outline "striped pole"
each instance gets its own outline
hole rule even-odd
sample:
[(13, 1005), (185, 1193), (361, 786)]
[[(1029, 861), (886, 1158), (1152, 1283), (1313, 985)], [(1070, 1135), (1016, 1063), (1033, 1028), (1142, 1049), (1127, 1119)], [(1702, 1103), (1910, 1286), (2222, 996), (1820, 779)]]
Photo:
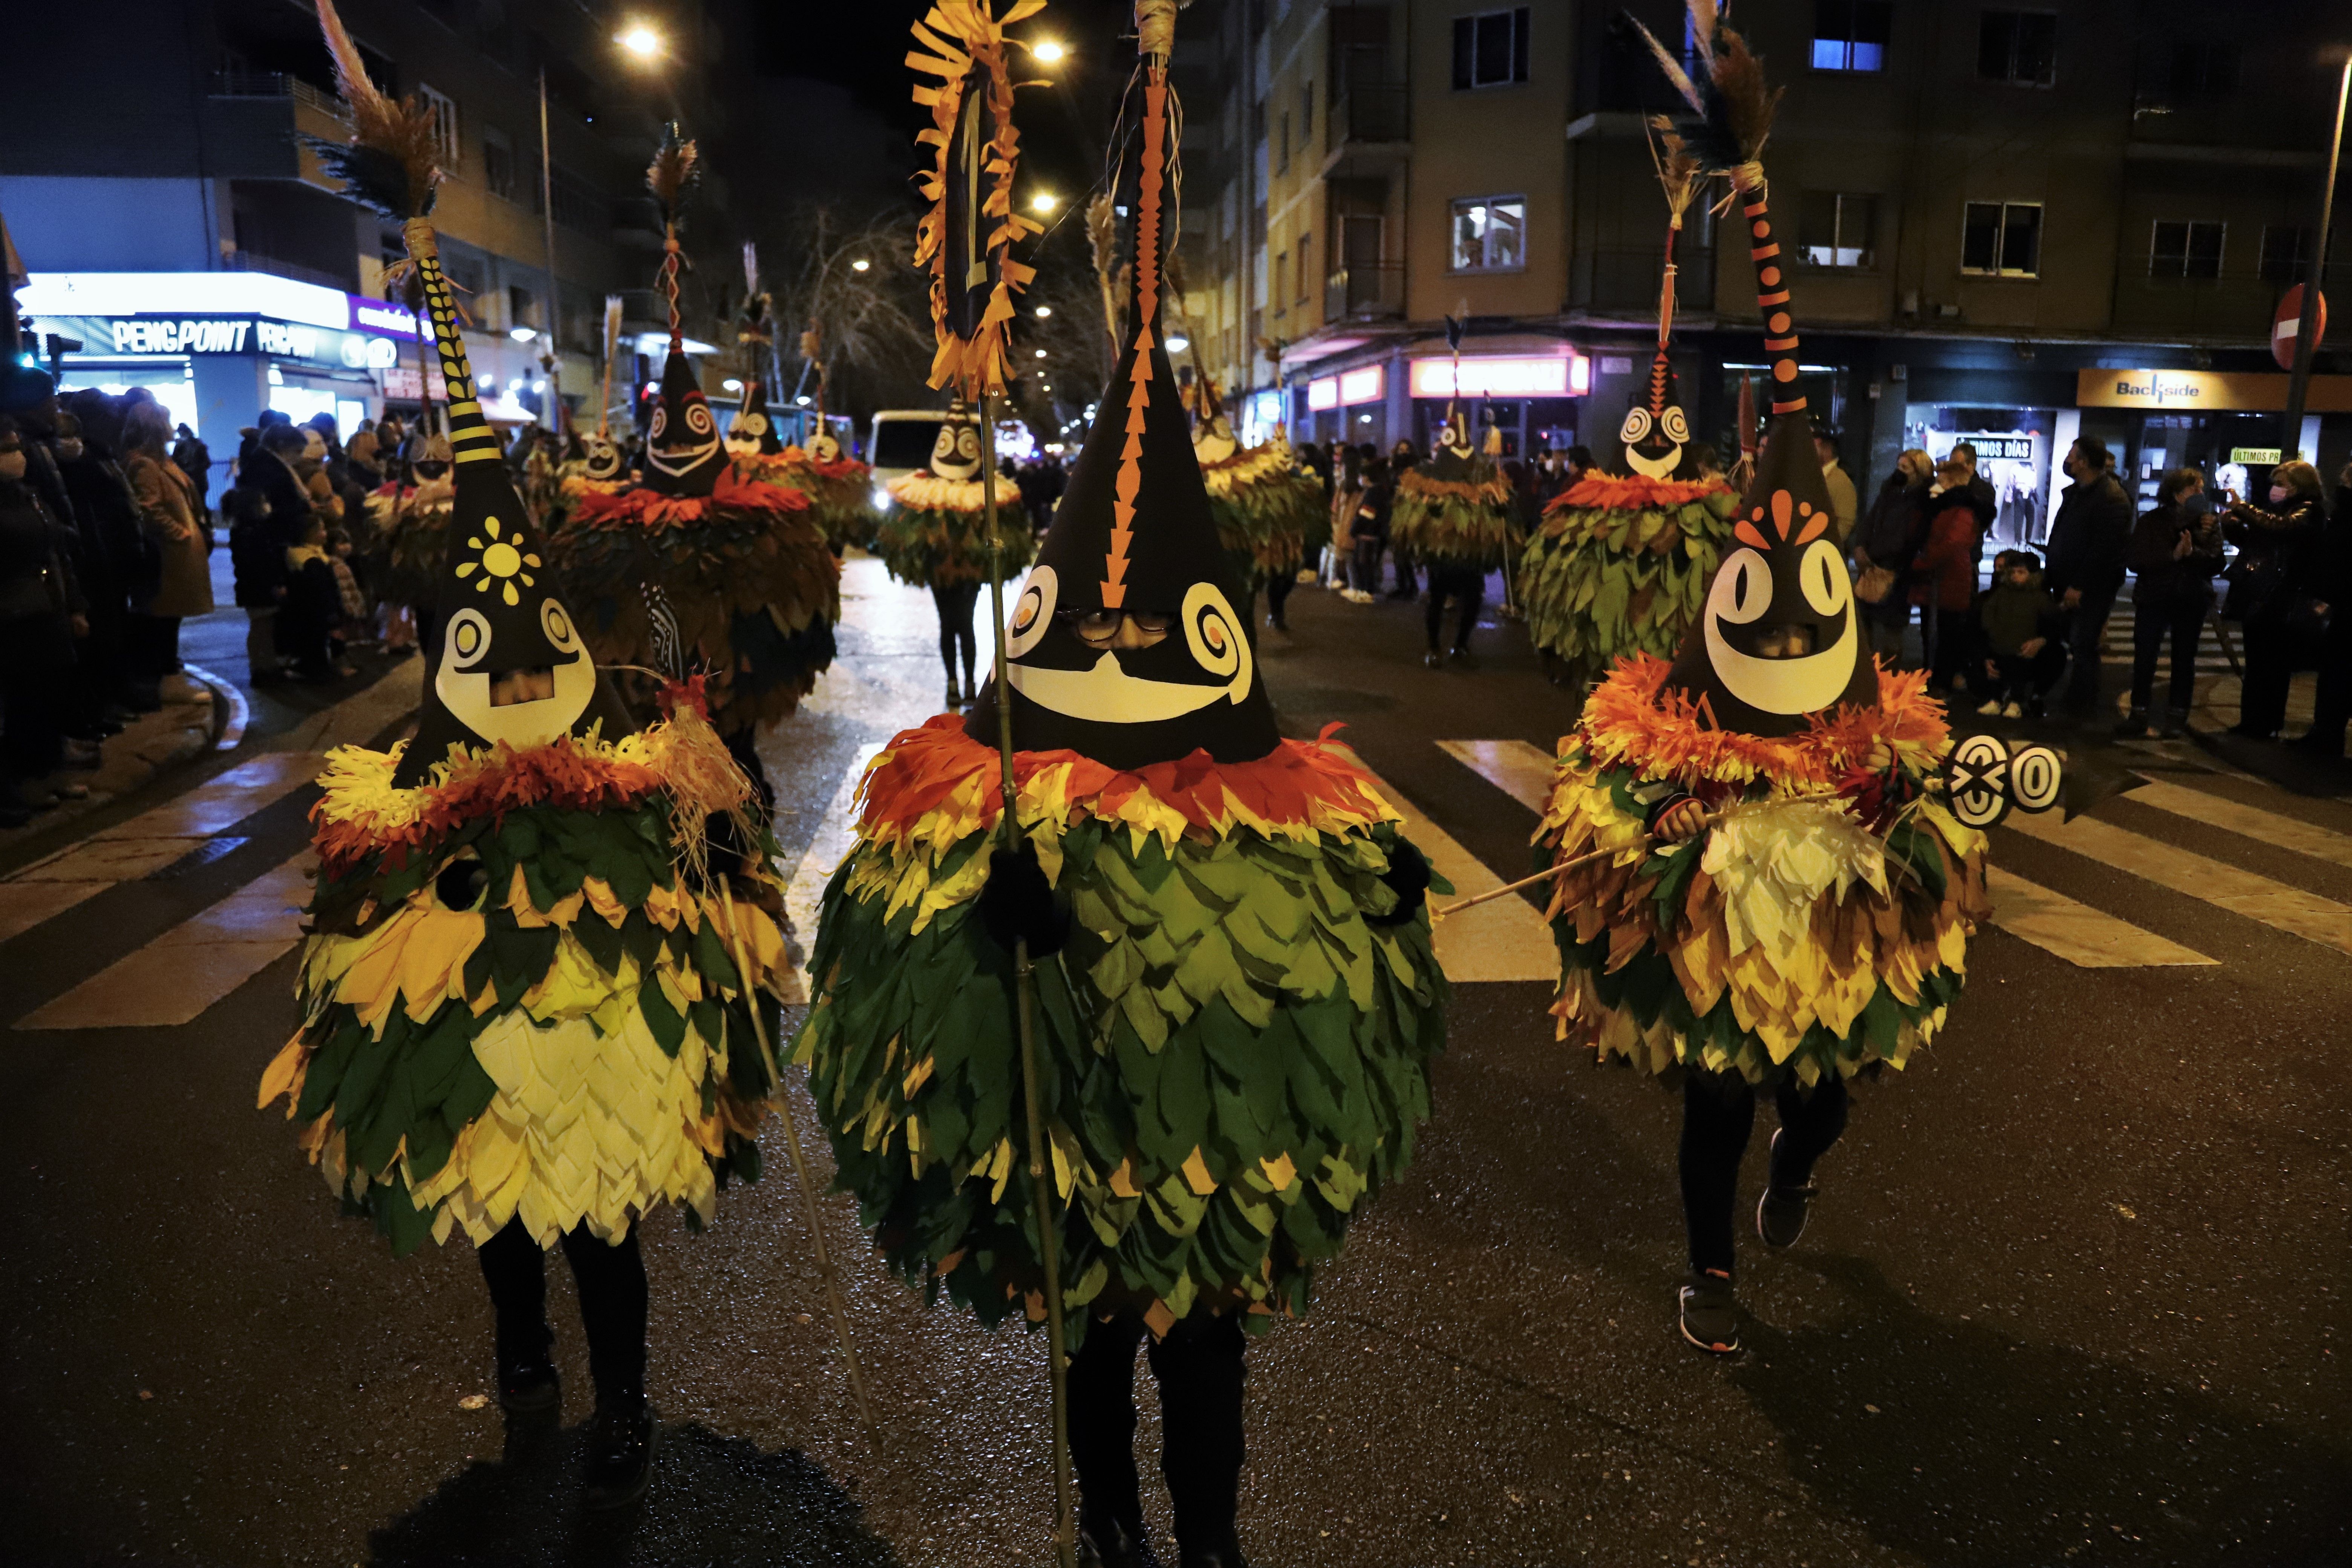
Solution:
[(1750, 163), (1732, 171), (1732, 180), (1743, 198), (1742, 211), (1748, 224), (1751, 259), (1756, 267), (1759, 303), (1766, 333), (1765, 346), (1771, 360), (1771, 412), (1776, 416), (1803, 414), (1808, 403), (1798, 384), (1799, 338), (1794, 326), (1780, 247), (1773, 236), (1764, 180), (1759, 166)]
[(457, 464), (501, 461), (498, 439), (481, 410), (458, 327), (452, 287), (439, 266), (436, 234), (426, 218), (412, 218), (404, 225), (404, 236), (411, 258), (415, 264), (445, 378), (449, 440)]

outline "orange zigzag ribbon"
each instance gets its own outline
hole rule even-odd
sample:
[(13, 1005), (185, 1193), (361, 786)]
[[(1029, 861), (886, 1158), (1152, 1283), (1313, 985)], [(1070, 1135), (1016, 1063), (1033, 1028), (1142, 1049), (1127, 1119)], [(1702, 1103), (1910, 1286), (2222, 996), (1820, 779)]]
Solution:
[(1139, 184), (1136, 259), (1139, 328), (1119, 468), (1114, 483), (1114, 523), (1101, 597), (1106, 609), (1123, 608), (1136, 500), (1139, 490), (1141, 438), (1150, 395), (1151, 352), (1160, 284), (1159, 264), (1165, 140), (1167, 88), (1162, 75), (1146, 82), (1146, 111)]

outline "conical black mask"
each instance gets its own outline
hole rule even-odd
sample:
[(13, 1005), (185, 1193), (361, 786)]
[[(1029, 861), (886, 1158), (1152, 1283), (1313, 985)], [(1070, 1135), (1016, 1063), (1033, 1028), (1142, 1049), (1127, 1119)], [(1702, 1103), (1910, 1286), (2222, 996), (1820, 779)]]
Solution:
[(708, 497), (730, 461), (691, 363), (674, 338), (664, 366), (659, 396), (651, 417), (644, 457), (643, 485), (658, 495), (682, 497)]

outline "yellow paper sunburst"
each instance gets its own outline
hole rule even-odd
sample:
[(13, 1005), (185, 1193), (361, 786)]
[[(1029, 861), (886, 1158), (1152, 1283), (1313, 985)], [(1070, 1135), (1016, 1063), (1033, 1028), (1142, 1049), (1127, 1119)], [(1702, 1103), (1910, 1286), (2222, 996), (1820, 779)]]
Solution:
[(487, 545), (481, 537), (468, 537), (465, 547), (478, 553), (478, 558), (461, 563), (455, 569), (461, 581), (480, 574), (474, 584), (478, 592), (487, 593), (494, 583), (501, 584), (503, 602), (511, 606), (520, 603), (515, 583), (518, 578), (524, 586), (536, 586), (530, 571), (542, 566), (539, 555), (523, 552), (516, 542), (501, 537), (501, 525), (495, 516), (486, 519), (483, 531), (489, 537)]

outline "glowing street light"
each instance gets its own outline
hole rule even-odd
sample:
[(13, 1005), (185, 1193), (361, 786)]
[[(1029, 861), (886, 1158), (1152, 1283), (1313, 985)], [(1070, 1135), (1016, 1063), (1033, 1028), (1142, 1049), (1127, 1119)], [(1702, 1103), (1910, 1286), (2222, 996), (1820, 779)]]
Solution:
[(1171, 353), (1179, 353), (1185, 352), (1189, 347), (1189, 339), (1181, 334), (1170, 336), (1166, 341), (1166, 347)]
[(868, 270), (871, 264), (869, 260), (863, 258), (856, 258), (850, 263), (853, 272), (863, 273)]
[(1032, 196), (1031, 205), (1034, 211), (1043, 214), (1052, 213), (1058, 205), (1058, 197), (1049, 193), (1041, 192)]
[(1039, 319), (1048, 318), (1053, 314), (1052, 307), (1045, 305), (1040, 305), (1034, 308), (1034, 315)]
[(1044, 359), (1047, 357), (1047, 351), (1042, 348), (1034, 350), (1034, 357), (1040, 359)]
[(615, 41), (641, 61), (650, 62), (661, 54), (664, 46), (660, 35), (640, 22), (631, 26), (615, 37)]
[(725, 391), (731, 393), (740, 393), (742, 389), (742, 384), (740, 380), (736, 378), (727, 378), (722, 383), (722, 386)]
[(515, 342), (527, 343), (534, 340), (536, 334), (535, 330), (528, 326), (518, 326), (510, 330), (509, 336)]
[(1049, 64), (1055, 63), (1063, 59), (1067, 52), (1064, 45), (1057, 41), (1046, 39), (1031, 46), (1033, 56), (1039, 61)]

